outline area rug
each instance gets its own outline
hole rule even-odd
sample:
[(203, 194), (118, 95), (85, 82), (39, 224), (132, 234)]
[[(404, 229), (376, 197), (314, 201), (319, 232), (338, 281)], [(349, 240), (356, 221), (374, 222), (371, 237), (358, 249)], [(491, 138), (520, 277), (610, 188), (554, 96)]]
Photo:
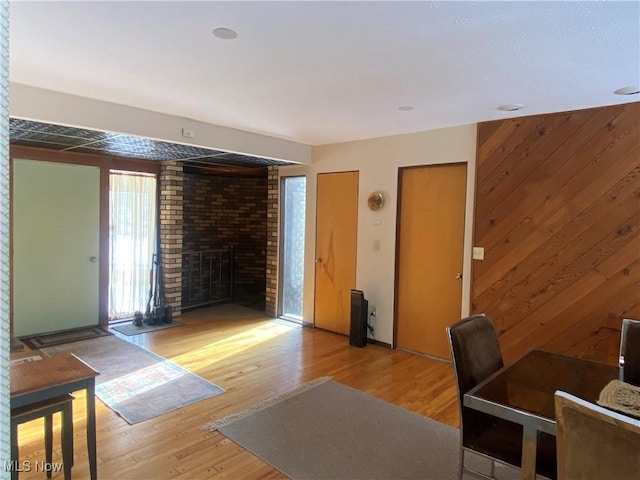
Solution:
[(138, 327), (134, 325), (130, 322), (117, 325), (111, 327), (111, 329), (128, 336), (131, 336), (174, 327), (182, 326), (184, 324), (175, 320), (170, 323), (164, 323), (156, 325), (151, 325), (143, 324), (142, 326)]
[(130, 424), (138, 423), (224, 392), (222, 388), (151, 352), (115, 336), (109, 336), (50, 347), (41, 350), (46, 354), (53, 355), (64, 352), (71, 352), (101, 373), (96, 379), (96, 396)]
[(113, 334), (97, 327), (88, 327), (65, 331), (57, 333), (20, 337), (19, 340), (30, 348), (33, 349), (37, 349), (78, 341), (105, 336)]
[[(450, 480), (459, 478), (459, 430), (443, 424), (323, 377), (277, 397), (272, 398), (245, 411), (209, 423), (203, 427), (207, 430), (218, 430), (224, 435), (292, 479), (318, 480), (393, 479)], [(469, 453), (464, 464), (485, 473), (490, 472), (490, 460)], [(520, 479), (520, 470), (499, 464), (496, 468), (496, 479)]]

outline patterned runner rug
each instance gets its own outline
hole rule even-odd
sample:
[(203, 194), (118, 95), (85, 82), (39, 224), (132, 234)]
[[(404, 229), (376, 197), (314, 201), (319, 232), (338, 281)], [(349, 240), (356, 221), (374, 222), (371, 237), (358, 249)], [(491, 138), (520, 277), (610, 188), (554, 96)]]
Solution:
[(151, 352), (115, 336), (108, 336), (50, 347), (42, 349), (48, 356), (64, 352), (71, 352), (101, 373), (96, 379), (96, 396), (131, 425), (225, 392), (222, 388)]

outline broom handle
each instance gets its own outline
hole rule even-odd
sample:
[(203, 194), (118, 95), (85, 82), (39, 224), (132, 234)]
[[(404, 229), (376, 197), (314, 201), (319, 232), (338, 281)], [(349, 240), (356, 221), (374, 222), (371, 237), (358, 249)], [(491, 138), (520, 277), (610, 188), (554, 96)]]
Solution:
[(149, 292), (149, 297), (148, 299), (146, 311), (147, 315), (149, 315), (151, 311), (151, 305), (153, 294), (153, 261), (151, 267), (150, 271), (149, 282), (150, 287)]

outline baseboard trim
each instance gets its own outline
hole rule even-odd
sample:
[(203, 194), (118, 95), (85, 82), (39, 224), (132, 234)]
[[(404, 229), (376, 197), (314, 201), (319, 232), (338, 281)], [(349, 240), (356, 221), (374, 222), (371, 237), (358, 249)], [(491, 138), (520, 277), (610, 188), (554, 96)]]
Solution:
[(386, 348), (391, 349), (391, 345), (388, 343), (373, 339), (367, 338), (367, 343), (368, 343), (380, 346)]

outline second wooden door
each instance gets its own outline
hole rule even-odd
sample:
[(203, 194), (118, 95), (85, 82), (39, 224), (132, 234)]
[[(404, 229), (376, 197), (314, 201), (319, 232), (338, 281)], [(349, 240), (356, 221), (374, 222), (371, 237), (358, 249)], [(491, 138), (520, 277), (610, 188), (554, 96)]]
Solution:
[(396, 346), (442, 358), (450, 358), (446, 328), (461, 317), (464, 222), (466, 189), (466, 164), (452, 164), (402, 169), (400, 173), (400, 196), (398, 252), (398, 264), (396, 285)]
[(315, 283), (315, 326), (323, 329), (348, 335), (350, 327), (350, 290), (355, 288), (356, 274), (356, 249), (358, 213), (357, 209), (358, 195), (358, 172), (342, 172), (338, 173), (319, 174), (317, 181), (316, 256)]

